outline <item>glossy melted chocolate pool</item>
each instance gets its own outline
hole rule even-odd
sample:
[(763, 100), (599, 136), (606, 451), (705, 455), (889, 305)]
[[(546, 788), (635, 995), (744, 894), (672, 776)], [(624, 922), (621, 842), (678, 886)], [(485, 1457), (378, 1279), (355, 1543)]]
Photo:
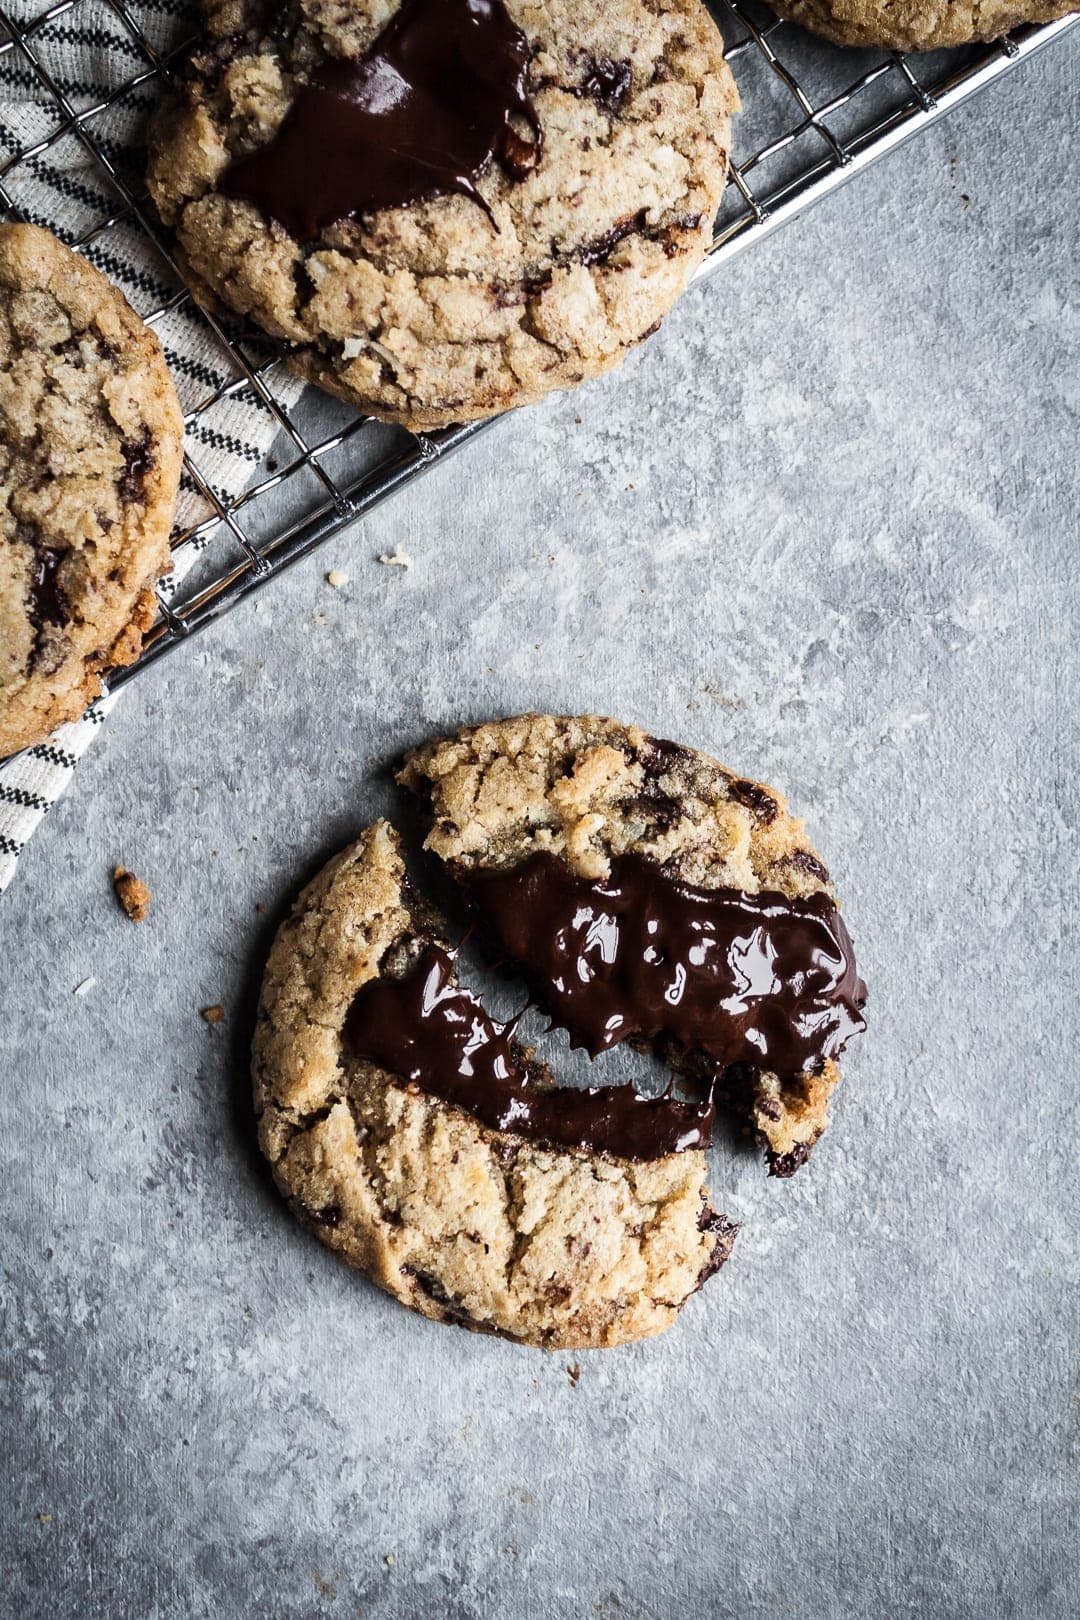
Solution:
[(851, 939), (834, 902), (825, 893), (794, 900), (779, 893), (697, 888), (681, 881), (644, 856), (627, 855), (614, 860), (608, 880), (596, 881), (576, 876), (558, 856), (543, 852), (512, 868), (471, 873), (466, 883), (470, 901), (492, 946), (519, 968), (543, 1009), (593, 1056), (625, 1040), (672, 1041), (687, 1051), (706, 1055), (717, 1074), (736, 1064), (749, 1064), (785, 1079), (817, 1071), (862, 1029), (866, 989), (857, 972)]
[[(309, 241), (327, 226), (354, 215), (401, 207), (451, 191), (465, 194), (491, 214), (476, 188), (477, 179), (495, 157), (513, 178), (520, 178), (539, 161), (541, 148), (540, 126), (525, 87), (530, 46), (500, 0), (405, 0), (362, 59), (328, 61), (302, 86), (276, 135), (266, 145), (232, 163), (220, 184), (226, 195), (249, 200), (299, 241)], [(512, 128), (515, 115), (532, 132), (530, 141)]]
[(577, 1148), (627, 1159), (646, 1160), (708, 1144), (712, 1120), (712, 1104), (680, 1101), (670, 1095), (644, 1099), (629, 1085), (554, 1090), (537, 1085), (513, 1040), (513, 1025), (494, 1021), (474, 994), (453, 982), (454, 960), (442, 947), (428, 944), (409, 973), (399, 978), (385, 975), (362, 986), (352, 1002), (345, 1026), (345, 1042), (353, 1054), (469, 1112), (487, 1126), (564, 1148)]
[[(667, 1040), (708, 1059), (716, 1079), (735, 1064), (749, 1064), (787, 1079), (817, 1070), (864, 1027), (865, 987), (858, 975), (850, 937), (833, 901), (823, 893), (800, 899), (689, 886), (643, 856), (619, 857), (603, 882), (580, 878), (553, 854), (541, 853), (514, 868), (471, 874), (468, 895), (492, 943), (523, 972), (541, 1006), (594, 1056), (629, 1038), (649, 1043)], [(347, 1017), (344, 1039), (353, 1054), (468, 1111), (489, 1127), (564, 1147), (642, 1161), (709, 1144), (713, 1102), (687, 1102), (671, 1095), (644, 1099), (629, 1085), (557, 1090), (538, 1084), (513, 1037), (514, 1025), (496, 1022), (472, 993), (455, 983), (453, 957), (438, 945), (428, 943), (408, 974), (376, 978), (357, 992)]]

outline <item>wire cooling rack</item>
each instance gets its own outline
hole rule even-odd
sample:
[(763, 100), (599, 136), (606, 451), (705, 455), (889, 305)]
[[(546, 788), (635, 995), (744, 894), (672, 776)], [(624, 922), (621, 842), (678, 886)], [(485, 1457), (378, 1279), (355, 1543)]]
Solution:
[[(145, 194), (138, 135), (117, 142), (108, 119), (120, 109), (147, 111), (182, 55), (187, 39), (167, 50), (153, 44), (146, 22), (186, 10), (182, 0), (157, 0), (145, 6), (120, 0), (63, 0), (23, 21), (0, 3), (0, 75), (6, 58), (40, 87), (48, 115), (31, 140), (0, 147), (0, 208), (7, 217), (27, 217), (19, 183), (42, 158), (74, 140), (97, 181), (76, 202), (103, 195), (111, 200), (103, 216), (73, 228), (71, 218), (37, 219), (109, 270), (111, 233), (147, 232), (172, 290), (153, 308), (140, 310), (151, 327), (182, 311), (203, 324), (222, 364), (206, 368), (213, 386), (187, 410), (186, 488), (199, 496), (200, 517), (173, 533), (173, 551), (198, 562), (161, 599), (161, 613), (136, 664), (112, 677), (114, 688), (356, 520), (479, 431), (480, 424), (419, 435), (382, 425), (309, 389), (300, 394), (272, 343), (194, 306)], [(841, 50), (814, 39), (751, 0), (711, 0), (744, 105), (735, 127), (731, 175), (710, 253), (697, 274), (708, 274), (1080, 21), (1077, 17), (1017, 32), (995, 45), (920, 56)], [(275, 449), (258, 467), (240, 468), (236, 488), (215, 487), (199, 466), (199, 446), (214, 442), (213, 413), (238, 398), (267, 415)], [(86, 86), (64, 82), (49, 64), (55, 52), (92, 24), (91, 6), (109, 17), (108, 50), (123, 66), (106, 96), (85, 96)]]

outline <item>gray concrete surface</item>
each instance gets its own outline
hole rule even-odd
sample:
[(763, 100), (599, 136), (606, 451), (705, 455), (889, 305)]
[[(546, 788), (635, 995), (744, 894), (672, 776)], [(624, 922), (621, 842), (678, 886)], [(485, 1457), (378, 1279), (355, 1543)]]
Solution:
[[(1077, 50), (1068, 45), (1040, 59), (693, 295), (623, 374), (513, 420), (134, 686), (0, 904), (0, 1159), (3, 1193), (2, 1613), (30, 1617), (362, 1616), (366, 1620), (836, 1616), (1065, 1617), (1077, 1613), (1077, 1412), (1070, 1405), (1076, 1319), (1077, 409)], [(717, 1154), (713, 1186), (745, 1226), (732, 1262), (662, 1340), (616, 1353), (552, 1357), (423, 1323), (352, 1277), (289, 1220), (254, 1153), (244, 1048), (272, 917), (315, 863), (390, 800), (380, 766), (433, 728), (529, 706), (608, 710), (700, 745), (789, 789), (835, 869), (872, 992), (870, 1032), (852, 1056), (830, 1137), (794, 1183), (769, 1183), (750, 1155)], [(137, 929), (114, 910), (107, 873), (121, 860), (154, 888), (153, 917)], [(409, 574), (373, 560), (400, 543), (416, 560)], [(220, 1000), (228, 1018), (210, 1029), (198, 1009)], [(324, 582), (332, 564), (352, 576), (341, 592)]]

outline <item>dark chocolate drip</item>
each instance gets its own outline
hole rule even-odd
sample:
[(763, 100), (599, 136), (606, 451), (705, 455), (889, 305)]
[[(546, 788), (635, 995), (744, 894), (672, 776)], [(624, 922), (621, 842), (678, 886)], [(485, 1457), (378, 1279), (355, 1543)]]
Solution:
[(487, 1126), (564, 1148), (579, 1149), (631, 1160), (649, 1160), (709, 1143), (713, 1112), (711, 1104), (682, 1101), (668, 1094), (654, 1098), (641, 1098), (631, 1084), (582, 1089), (539, 1087), (513, 1040), (513, 1025), (495, 1021), (474, 994), (453, 982), (453, 960), (440, 946), (427, 945), (413, 969), (403, 977), (381, 976), (358, 990), (345, 1021), (345, 1039), (350, 1050), (396, 1077), (469, 1112)]
[(793, 900), (773, 891), (753, 895), (730, 889), (708, 890), (680, 882), (654, 861), (633, 854), (616, 859), (606, 882), (577, 877), (560, 858), (544, 851), (515, 868), (470, 873), (467, 893), (494, 947), (518, 965), (539, 1002), (592, 1056), (627, 1039), (675, 1042), (686, 1051), (705, 1055), (716, 1075), (740, 1062), (789, 1078), (816, 1071), (862, 1029), (866, 987), (858, 977), (851, 940), (834, 902), (824, 894)]
[[(496, 155), (513, 178), (519, 179), (539, 162), (542, 142), (539, 123), (525, 85), (530, 46), (500, 0), (405, 0), (360, 61), (333, 60), (323, 65), (299, 91), (278, 132), (268, 144), (231, 164), (220, 184), (227, 195), (248, 199), (300, 241), (309, 241), (330, 224), (353, 215), (400, 207), (448, 192), (464, 193), (490, 213), (474, 182)], [(526, 141), (510, 124), (515, 114), (531, 128), (533, 141)]]

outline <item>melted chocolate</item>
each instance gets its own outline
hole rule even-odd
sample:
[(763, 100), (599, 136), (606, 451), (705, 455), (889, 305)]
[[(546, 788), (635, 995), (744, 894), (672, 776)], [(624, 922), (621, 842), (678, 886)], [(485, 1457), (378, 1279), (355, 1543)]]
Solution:
[(494, 1021), (475, 995), (453, 982), (453, 960), (445, 950), (428, 944), (414, 968), (402, 978), (385, 976), (371, 981), (356, 993), (345, 1022), (345, 1039), (351, 1051), (401, 1079), (468, 1111), (486, 1126), (555, 1145), (636, 1160), (648, 1160), (709, 1143), (713, 1113), (711, 1104), (683, 1102), (670, 1095), (643, 1099), (630, 1084), (577, 1090), (540, 1088), (513, 1039), (513, 1025)]
[(706, 1055), (716, 1075), (740, 1062), (789, 1078), (818, 1069), (864, 1027), (865, 986), (858, 976), (850, 937), (834, 902), (824, 894), (793, 900), (773, 891), (757, 894), (696, 888), (669, 876), (658, 863), (634, 854), (615, 859), (607, 882), (578, 878), (557, 856), (541, 852), (515, 868), (470, 874), (467, 893), (493, 944), (518, 965), (543, 1008), (594, 1056), (624, 1040), (673, 1041), (687, 1051)]
[[(350, 216), (398, 207), (450, 192), (465, 194), (490, 213), (474, 182), (496, 155), (514, 179), (520, 178), (539, 161), (542, 133), (525, 85), (530, 46), (500, 0), (405, 0), (360, 61), (327, 61), (301, 89), (276, 135), (268, 144), (229, 166), (221, 185), (227, 195), (248, 199), (300, 241), (312, 240), (324, 227)], [(531, 128), (533, 141), (526, 141), (510, 124), (515, 114)]]

